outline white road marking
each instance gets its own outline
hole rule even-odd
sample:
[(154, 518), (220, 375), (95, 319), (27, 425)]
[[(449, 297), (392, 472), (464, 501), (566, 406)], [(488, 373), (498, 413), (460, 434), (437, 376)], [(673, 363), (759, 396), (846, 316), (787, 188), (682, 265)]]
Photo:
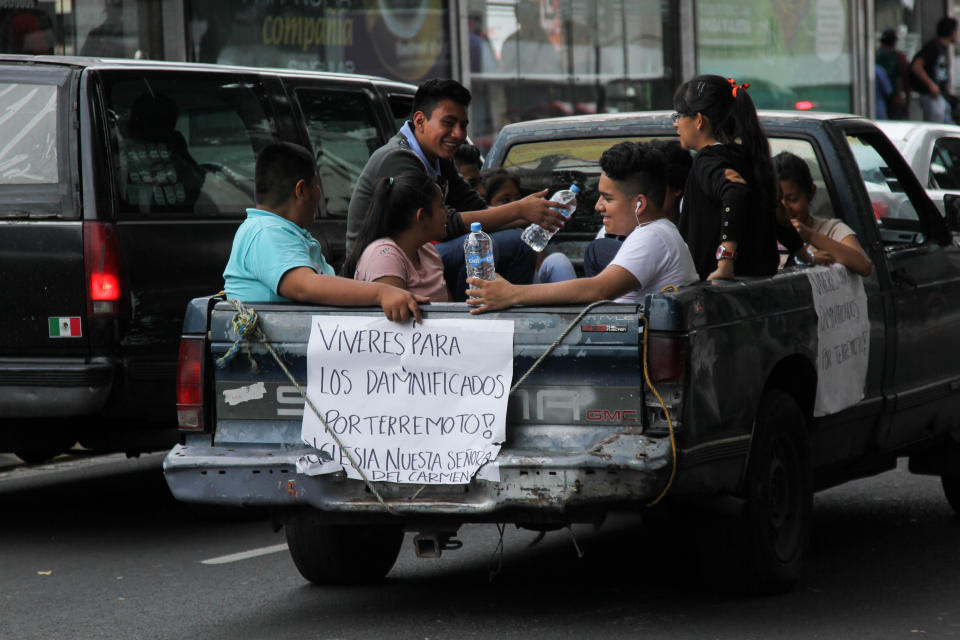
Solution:
[(201, 561), (201, 564), (214, 565), (230, 563), (279, 552), (287, 550), (288, 547), (286, 543), (255, 549), (228, 555), (213, 558)]

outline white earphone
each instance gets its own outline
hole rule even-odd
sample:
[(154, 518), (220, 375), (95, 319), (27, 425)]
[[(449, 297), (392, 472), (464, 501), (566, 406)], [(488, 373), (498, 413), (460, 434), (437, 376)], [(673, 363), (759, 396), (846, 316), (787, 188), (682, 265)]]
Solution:
[(639, 215), (638, 217), (640, 207), (641, 207), (643, 203), (643, 199), (639, 199), (635, 207), (635, 217), (637, 221), (637, 226), (640, 226)]

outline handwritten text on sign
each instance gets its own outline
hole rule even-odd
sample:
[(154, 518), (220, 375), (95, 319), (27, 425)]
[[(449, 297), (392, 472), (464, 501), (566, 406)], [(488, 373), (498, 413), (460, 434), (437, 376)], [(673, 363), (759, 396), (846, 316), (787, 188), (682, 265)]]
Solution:
[(361, 479), (349, 458), (373, 481), (428, 484), (467, 484), (482, 465), (495, 458), (504, 439), (507, 401), (512, 378), (513, 322), (497, 320), (489, 321), (446, 319), (427, 320), (413, 327), (371, 317), (313, 316), (307, 354), (308, 396), (347, 450), (343, 452), (309, 407), (304, 410), (302, 440), (318, 452), (300, 459), (297, 470), (310, 475), (345, 470), (349, 478)]
[(808, 271), (818, 322), (818, 350), (817, 357), (818, 381), (814, 415), (819, 416), (835, 413), (854, 404), (863, 398), (869, 359), (870, 329), (867, 301), (861, 277), (840, 265), (829, 267), (819, 267)]

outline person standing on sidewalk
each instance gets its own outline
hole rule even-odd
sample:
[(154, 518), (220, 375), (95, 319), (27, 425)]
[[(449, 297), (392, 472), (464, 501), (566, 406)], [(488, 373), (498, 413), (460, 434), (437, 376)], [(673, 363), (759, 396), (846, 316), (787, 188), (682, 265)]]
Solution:
[(909, 72), (909, 64), (904, 53), (896, 48), (898, 37), (896, 29), (888, 28), (883, 31), (880, 38), (880, 44), (876, 53), (876, 63), (884, 69), (894, 92), (886, 99), (887, 117), (892, 120), (903, 120), (907, 118), (908, 108), (907, 97), (905, 86), (906, 79)]
[(924, 121), (953, 124), (951, 106), (948, 100), (950, 72), (947, 48), (957, 40), (958, 21), (950, 16), (939, 19), (936, 28), (937, 36), (924, 44), (911, 63), (911, 86), (919, 95)]

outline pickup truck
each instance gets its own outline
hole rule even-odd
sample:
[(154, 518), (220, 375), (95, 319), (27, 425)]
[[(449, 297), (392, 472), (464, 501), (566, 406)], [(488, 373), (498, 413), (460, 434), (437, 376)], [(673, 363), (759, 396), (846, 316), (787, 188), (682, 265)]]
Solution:
[(236, 229), (253, 200), (253, 169), (257, 151), (274, 141), (296, 142), (314, 151), (327, 201), (311, 229), (333, 265), (343, 261), (346, 208), (354, 183), (371, 152), (393, 135), (410, 110), (415, 87), (373, 77), (165, 62), (45, 56), (0, 56), (0, 135), (5, 141), (0, 159), (0, 280), (11, 301), (0, 315), (0, 451), (12, 451), (28, 462), (40, 462), (69, 448), (78, 441), (88, 448), (133, 452), (171, 447), (177, 440), (175, 397), (176, 360), (184, 306), (194, 297), (223, 287), (222, 273)]
[[(787, 149), (807, 160), (817, 184), (814, 215), (841, 218), (854, 230), (874, 265), (865, 279), (840, 268), (786, 265), (776, 276), (700, 283), (648, 296), (642, 306), (605, 303), (584, 310), (570, 307), (518, 308), (472, 317), (463, 303), (426, 304), (423, 320), (466, 319), (482, 337), (495, 320), (513, 323), (513, 390), (508, 397), (503, 445), (492, 459), (499, 475), (477, 473), (461, 483), (433, 484), (409, 475), (387, 481), (351, 473), (349, 460), (336, 473), (308, 474), (303, 460), (331, 461), (302, 439), (311, 412), (294, 384), (307, 383), (310, 337), (318, 322), (380, 316), (380, 310), (251, 303), (266, 341), (246, 341), (258, 367), (239, 355), (222, 367), (214, 364), (237, 343), (234, 306), (216, 295), (191, 301), (184, 320), (178, 379), (182, 440), (165, 458), (164, 473), (173, 494), (183, 501), (270, 509), (277, 524), (285, 526), (290, 553), (302, 576), (317, 584), (357, 583), (383, 578), (396, 559), (404, 531), (413, 532), (417, 555), (432, 556), (457, 546), (452, 536), (464, 522), (509, 523), (544, 531), (576, 522), (599, 522), (611, 510), (654, 510), (660, 498), (720, 510), (729, 518), (732, 556), (745, 585), (762, 592), (784, 591), (797, 582), (811, 526), (813, 492), (893, 468), (905, 456), (913, 472), (940, 475), (949, 504), (960, 512), (960, 254), (945, 223), (892, 143), (870, 122), (852, 115), (761, 113), (774, 153)], [(516, 171), (526, 186), (579, 183), (584, 204), (596, 192), (599, 154), (617, 141), (673, 137), (670, 113), (650, 112), (541, 120), (505, 126), (486, 161)], [(338, 406), (334, 396), (313, 397), (320, 414)], [(396, 414), (412, 411), (415, 400), (397, 400)]]

